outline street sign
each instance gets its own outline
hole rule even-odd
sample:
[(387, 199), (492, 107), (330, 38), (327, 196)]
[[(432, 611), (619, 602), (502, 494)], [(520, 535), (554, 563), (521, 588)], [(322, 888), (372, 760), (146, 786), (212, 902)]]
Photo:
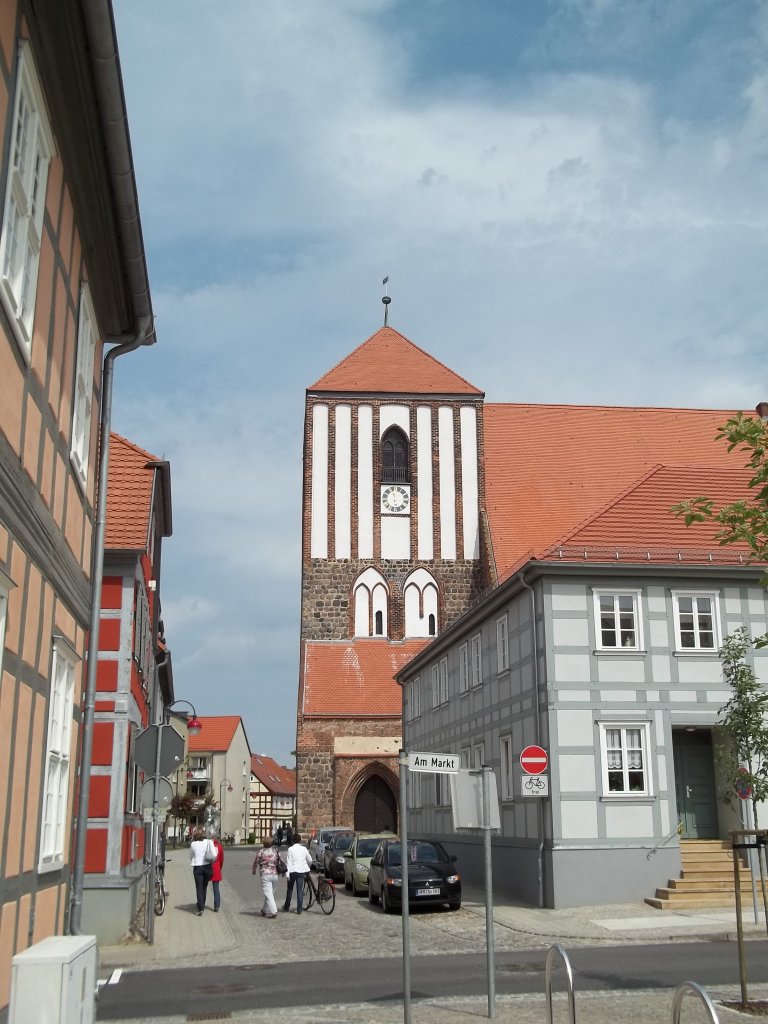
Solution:
[[(173, 788), (168, 779), (161, 777), (158, 780), (158, 807), (165, 810), (171, 803), (173, 796)], [(144, 781), (141, 791), (140, 797), (142, 809), (152, 809), (154, 804), (154, 776)]]
[(523, 774), (521, 781), (521, 795), (524, 797), (537, 797), (541, 798), (549, 796), (549, 777), (545, 775), (539, 775)]
[[(752, 795), (752, 787), (747, 778), (739, 778), (736, 782), (736, 789), (738, 797), (743, 800), (751, 799)], [(742, 766), (737, 770), (744, 775), (748, 774), (748, 770)]]
[(184, 738), (170, 725), (151, 725), (140, 733), (136, 738), (134, 746), (134, 758), (139, 767), (145, 774), (154, 776), (156, 768), (157, 746), (160, 741), (160, 754), (159, 775), (164, 776), (169, 775), (183, 763), (185, 750)]
[(531, 775), (539, 775), (547, 769), (548, 763), (548, 754), (541, 746), (535, 745), (529, 745), (524, 748), (520, 756), (520, 763), (524, 772)]
[(409, 752), (408, 757), (408, 767), (410, 771), (453, 774), (458, 772), (460, 767), (460, 757), (456, 755), (436, 753)]

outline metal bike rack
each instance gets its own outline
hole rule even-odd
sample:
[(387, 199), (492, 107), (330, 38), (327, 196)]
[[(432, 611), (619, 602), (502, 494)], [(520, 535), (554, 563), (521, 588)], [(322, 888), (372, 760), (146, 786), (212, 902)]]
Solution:
[[(570, 1018), (571, 1024), (575, 1024), (576, 1019), (573, 974), (572, 968), (567, 953), (561, 945), (555, 943), (547, 953), (545, 968), (546, 999), (548, 1020), (549, 1024), (553, 1024), (552, 991), (552, 975), (555, 958), (559, 957), (566, 971), (567, 990)], [(716, 1016), (714, 1024), (718, 1024)]]
[(685, 995), (691, 992), (695, 994), (705, 1006), (709, 1020), (713, 1024), (719, 1024), (719, 1019), (714, 1005), (710, 997), (704, 988), (696, 982), (686, 981), (679, 986), (675, 992), (673, 999), (672, 1012), (672, 1024), (679, 1024), (681, 1008)]

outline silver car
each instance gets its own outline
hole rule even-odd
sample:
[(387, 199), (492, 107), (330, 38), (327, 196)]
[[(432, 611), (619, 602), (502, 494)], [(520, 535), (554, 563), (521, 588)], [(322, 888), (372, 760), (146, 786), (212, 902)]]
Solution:
[(352, 832), (348, 827), (338, 826), (319, 827), (309, 843), (308, 847), (314, 867), (320, 870), (324, 870), (324, 853), (334, 835), (340, 832)]

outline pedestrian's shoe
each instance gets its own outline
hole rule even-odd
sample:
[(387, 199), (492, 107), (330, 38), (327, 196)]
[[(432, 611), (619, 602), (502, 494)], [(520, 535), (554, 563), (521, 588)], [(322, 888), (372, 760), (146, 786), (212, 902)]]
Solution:
[(197, 916), (202, 916), (203, 912), (202, 910), (198, 910), (197, 912)]
[(261, 916), (264, 917), (266, 916), (266, 913), (264, 909), (261, 909), (260, 912)]
[(218, 913), (219, 911), (219, 907), (215, 907), (214, 910), (215, 913)]
[(278, 915), (276, 913), (274, 914), (266, 914), (265, 917), (267, 917), (269, 919), (273, 919), (277, 918)]

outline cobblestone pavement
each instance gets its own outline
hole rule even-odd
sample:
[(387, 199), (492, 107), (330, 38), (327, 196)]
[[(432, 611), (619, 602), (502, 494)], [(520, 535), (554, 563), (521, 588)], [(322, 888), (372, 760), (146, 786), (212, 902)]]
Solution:
[[(187, 859), (180, 855), (167, 865), (168, 905), (164, 916), (156, 919), (155, 944), (132, 942), (100, 949), (100, 979), (107, 981), (116, 969), (161, 969), (170, 967), (251, 964), (333, 958), (341, 938), (348, 948), (350, 934), (355, 934), (357, 957), (400, 957), (402, 952), (401, 916), (387, 914), (338, 888), (335, 913), (326, 917), (315, 906), (301, 915), (280, 913), (274, 921), (259, 916), (255, 882), (253, 903), (244, 901), (225, 879), (222, 883), (222, 913), (196, 916)], [(639, 904), (589, 907), (560, 911), (539, 910), (502, 903), (494, 908), (494, 936), (497, 950), (547, 949), (556, 941), (568, 947), (734, 936), (734, 913), (665, 914)], [(480, 952), (485, 950), (485, 910), (483, 894), (465, 889), (463, 908), (459, 912), (425, 909), (410, 915), (412, 955), (438, 955), (446, 952)], [(635, 1024), (670, 1021), (671, 992), (580, 993), (578, 1019), (607, 1024), (631, 1020)], [(344, 1004), (234, 1013), (229, 1019), (247, 1024), (276, 1019), (291, 1024), (307, 1024), (312, 1021), (363, 1024), (390, 1024), (404, 1019), (401, 1002), (389, 1004)], [(455, 998), (414, 1003), (412, 1024), (474, 1021), (488, 1014), (485, 1000)], [(541, 996), (498, 997), (497, 1018), (523, 1024), (545, 1024), (543, 980)], [(683, 1022), (704, 1021), (703, 1007), (687, 1007)], [(757, 940), (766, 938), (764, 925), (747, 924), (748, 936)], [(162, 1017), (163, 1024), (175, 1024), (187, 1017)], [(722, 1009), (720, 1021), (725, 1022), (732, 1011)], [(281, 881), (277, 898), (280, 906), (285, 882)], [(566, 1006), (554, 1019), (565, 1022)], [(732, 999), (737, 993), (724, 990), (723, 994)]]

